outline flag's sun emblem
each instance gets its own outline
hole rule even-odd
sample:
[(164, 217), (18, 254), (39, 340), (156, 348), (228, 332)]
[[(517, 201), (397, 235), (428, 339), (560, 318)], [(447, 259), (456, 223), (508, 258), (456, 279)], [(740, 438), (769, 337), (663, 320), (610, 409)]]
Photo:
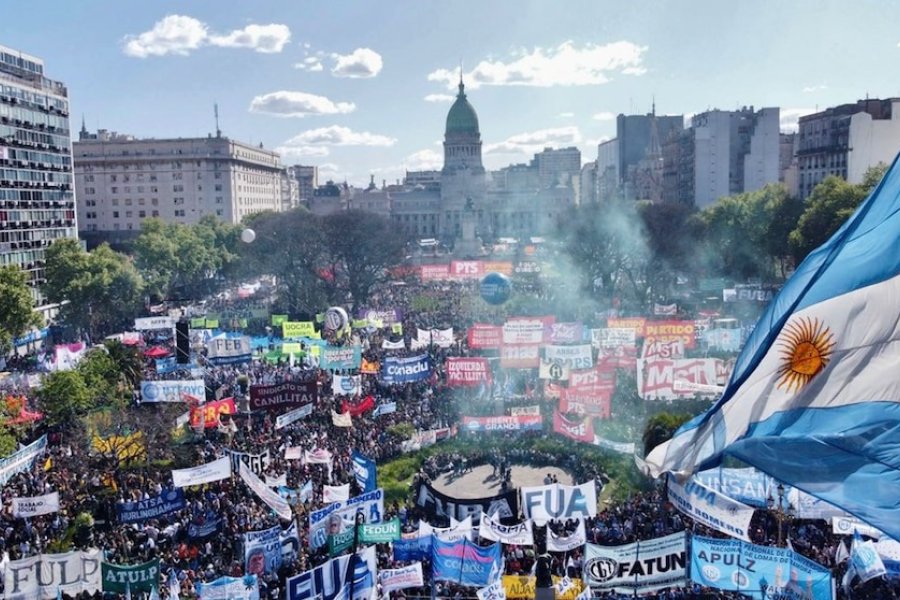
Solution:
[(825, 368), (830, 360), (835, 344), (833, 336), (828, 328), (819, 320), (806, 317), (790, 323), (784, 329), (781, 342), (781, 365), (778, 371), (778, 388), (784, 388), (789, 392), (800, 390), (817, 374)]

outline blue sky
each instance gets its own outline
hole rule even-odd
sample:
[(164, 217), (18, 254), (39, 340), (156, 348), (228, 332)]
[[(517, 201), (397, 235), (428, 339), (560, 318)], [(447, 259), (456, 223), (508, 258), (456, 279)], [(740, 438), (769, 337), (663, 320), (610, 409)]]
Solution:
[(732, 109), (742, 105), (781, 106), (786, 129), (802, 113), (864, 97), (900, 96), (900, 30), (900, 3), (883, 1), (831, 2), (646, 1), (637, 3), (569, 0), (340, 1), (262, 0), (238, 3), (225, 0), (118, 0), (5, 2), (0, 43), (43, 58), (47, 76), (67, 82), (76, 130), (84, 113), (89, 129), (103, 128), (149, 137), (204, 135), (214, 130), (213, 103), (218, 102), (223, 134), (282, 150), (286, 163), (319, 164), (324, 176), (359, 184), (401, 177), (404, 169), (439, 168), (444, 121), (461, 61), (470, 99), (478, 112), (488, 168), (526, 161), (541, 147), (579, 145), (585, 161), (595, 159), (597, 142), (615, 135), (615, 114), (648, 112), (654, 94), (660, 114), (691, 114), (710, 108)]

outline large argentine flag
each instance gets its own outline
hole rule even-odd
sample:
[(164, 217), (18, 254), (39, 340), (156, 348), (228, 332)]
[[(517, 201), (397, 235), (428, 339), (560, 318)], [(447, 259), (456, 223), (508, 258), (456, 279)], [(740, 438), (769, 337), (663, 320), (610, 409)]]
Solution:
[(894, 539), (900, 539), (900, 168), (896, 160), (880, 184), (833, 237), (807, 257), (764, 313), (739, 357), (724, 395), (710, 410), (684, 425), (669, 442), (654, 449), (645, 459), (653, 476), (669, 471), (682, 476), (717, 465), (725, 455), (734, 456), (779, 479), (839, 507), (878, 528)]

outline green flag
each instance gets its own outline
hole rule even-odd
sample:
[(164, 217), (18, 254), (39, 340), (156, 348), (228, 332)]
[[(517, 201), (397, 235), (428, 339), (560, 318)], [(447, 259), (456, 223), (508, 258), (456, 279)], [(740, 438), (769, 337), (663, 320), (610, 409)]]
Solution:
[(140, 591), (148, 591), (159, 586), (159, 558), (145, 563), (136, 565), (116, 565), (105, 562), (101, 563), (102, 575), (102, 591), (124, 594), (129, 587), (131, 592)]
[(284, 314), (271, 314), (271, 325), (274, 327), (280, 326), (283, 323), (288, 320), (288, 315)]
[(210, 329), (217, 329), (219, 326), (219, 319), (212, 319), (209, 318), (205, 319), (205, 328)]
[(190, 321), (190, 327), (196, 329), (201, 329), (205, 328), (205, 317), (201, 317), (197, 318), (192, 318)]
[(364, 524), (360, 526), (359, 539), (360, 543), (387, 543), (400, 539), (401, 535), (400, 519), (396, 518), (386, 522), (370, 524)]

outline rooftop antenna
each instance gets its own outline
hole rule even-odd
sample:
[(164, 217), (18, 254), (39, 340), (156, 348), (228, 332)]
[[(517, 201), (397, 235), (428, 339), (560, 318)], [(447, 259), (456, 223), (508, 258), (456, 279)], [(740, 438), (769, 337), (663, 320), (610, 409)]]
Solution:
[(217, 103), (214, 103), (214, 115), (215, 121), (216, 137), (219, 138), (221, 137), (221, 131), (219, 127), (219, 120), (218, 107)]

